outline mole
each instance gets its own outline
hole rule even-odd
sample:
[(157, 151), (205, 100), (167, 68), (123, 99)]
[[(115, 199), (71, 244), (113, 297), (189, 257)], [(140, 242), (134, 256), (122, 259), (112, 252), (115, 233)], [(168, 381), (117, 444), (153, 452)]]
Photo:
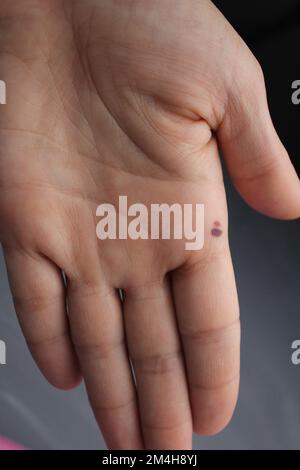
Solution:
[(219, 221), (215, 221), (213, 225), (214, 225), (214, 226), (211, 231), (211, 235), (215, 237), (220, 237), (222, 234), (222, 230), (220, 229), (221, 223)]

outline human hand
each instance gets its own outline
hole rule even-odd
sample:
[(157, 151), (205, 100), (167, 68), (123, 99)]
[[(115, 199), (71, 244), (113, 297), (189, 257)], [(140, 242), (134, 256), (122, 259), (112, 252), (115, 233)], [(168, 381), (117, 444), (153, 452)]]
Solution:
[[(0, 170), (0, 236), (5, 255), (10, 283), (19, 320), (33, 357), (48, 380), (57, 387), (67, 389), (77, 385), (83, 375), (97, 421), (110, 448), (187, 449), (191, 447), (192, 430), (203, 435), (217, 433), (228, 423), (236, 403), (239, 379), (239, 311), (227, 234), (227, 209), (217, 142), (221, 148), (232, 179), (243, 198), (254, 208), (270, 216), (287, 219), (300, 216), (300, 192), (298, 179), (270, 120), (262, 73), (254, 57), (218, 10), (207, 0), (172, 1), (168, 0), (40, 0), (16, 1), (2, 0), (0, 8), (0, 75), (7, 84), (8, 98), (0, 116), (1, 147)], [(97, 240), (96, 235), (96, 208), (102, 201), (117, 205), (119, 195), (128, 195), (128, 203), (203, 203), (205, 207), (205, 246), (199, 252), (185, 251), (185, 240)], [(124, 289), (124, 302), (119, 299), (118, 288)]]

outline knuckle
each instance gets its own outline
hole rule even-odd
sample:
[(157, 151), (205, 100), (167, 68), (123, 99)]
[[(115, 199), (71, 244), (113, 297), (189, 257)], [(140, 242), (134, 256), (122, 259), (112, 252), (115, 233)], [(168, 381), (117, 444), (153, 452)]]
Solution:
[(219, 243), (214, 243), (213, 244), (214, 240), (210, 240), (206, 242), (204, 248), (198, 254), (194, 254), (186, 260), (186, 262), (178, 268), (173, 274), (174, 278), (180, 279), (181, 278), (187, 278), (195, 276), (198, 272), (203, 271), (208, 268), (212, 264), (217, 264), (221, 262), (230, 256), (230, 252), (227, 235), (225, 234), (223, 237), (223, 242)]
[(181, 430), (184, 432), (186, 432), (182, 430), (188, 429), (191, 427), (191, 423), (189, 419), (174, 420), (174, 417), (172, 422), (170, 419), (168, 422), (160, 422), (143, 421), (143, 428), (145, 431), (154, 432), (160, 432), (164, 431), (166, 432), (171, 431), (175, 431), (179, 432)]
[(137, 357), (133, 358), (134, 368), (140, 373), (147, 375), (165, 375), (173, 372), (177, 368), (180, 363), (182, 359), (181, 352), (179, 351), (175, 351), (170, 353), (161, 353), (146, 357)]
[(94, 343), (87, 341), (73, 341), (75, 347), (79, 355), (83, 358), (87, 357), (90, 360), (94, 360), (96, 361), (101, 360), (105, 360), (113, 354), (118, 350), (124, 346), (124, 340), (115, 341), (103, 340), (102, 341), (98, 341)]
[(136, 406), (136, 398), (134, 395), (126, 400), (120, 400), (119, 398), (112, 400), (112, 396), (106, 402), (103, 400), (95, 399), (91, 402), (94, 414), (97, 420), (101, 423), (104, 413), (108, 412), (112, 412), (114, 413), (120, 411), (124, 409), (133, 408)]
[(219, 327), (206, 330), (198, 329), (189, 330), (184, 328), (181, 332), (183, 338), (190, 341), (194, 341), (203, 343), (216, 342), (222, 338), (230, 336), (235, 335), (239, 332), (240, 326), (240, 321), (238, 317), (236, 320), (229, 324), (220, 326)]
[(62, 332), (43, 337), (30, 337), (27, 335), (26, 341), (31, 350), (38, 348), (41, 346), (53, 346), (57, 345), (57, 344), (65, 341), (69, 341), (69, 331), (67, 330), (62, 331)]
[(264, 83), (264, 73), (261, 65), (254, 55), (252, 55), (251, 58), (251, 62), (248, 73), (248, 83), (253, 89), (253, 81), (257, 83), (261, 83), (260, 82)]
[(247, 67), (247, 73), (244, 71), (240, 71), (239, 75), (240, 79), (240, 84), (241, 92), (246, 95), (250, 95), (251, 96), (258, 93), (265, 92), (265, 84), (264, 73), (262, 68), (258, 60), (251, 54), (251, 59), (249, 62), (249, 67)]
[(17, 311), (20, 311), (25, 314), (32, 314), (39, 313), (43, 311), (49, 307), (53, 302), (53, 300), (61, 300), (61, 294), (50, 293), (42, 290), (39, 286), (32, 286), (30, 296), (25, 296), (16, 294), (12, 294), (14, 304)]

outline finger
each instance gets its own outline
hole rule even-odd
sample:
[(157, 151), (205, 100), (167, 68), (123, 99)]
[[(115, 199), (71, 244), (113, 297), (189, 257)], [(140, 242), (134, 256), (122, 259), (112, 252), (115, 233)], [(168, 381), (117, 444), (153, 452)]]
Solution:
[(59, 269), (47, 259), (34, 253), (29, 253), (15, 249), (6, 249), (4, 251), (10, 285), (17, 315), (26, 340), (33, 357), (41, 370), (50, 383), (58, 388), (67, 389), (72, 388), (80, 382), (81, 376), (77, 359), (70, 337), (70, 333), (66, 311), (65, 290), (62, 275)]
[(141, 449), (143, 446), (139, 423), (135, 386), (124, 340), (123, 321), (120, 300), (115, 290), (107, 287), (100, 281), (94, 285), (88, 284), (83, 281), (71, 281), (68, 288), (68, 301), (73, 342), (77, 351), (92, 408), (107, 445), (111, 449)]
[(129, 289), (125, 292), (124, 313), (128, 345), (137, 383), (141, 421), (146, 449), (190, 449), (192, 442), (192, 422), (184, 366), (171, 297), (169, 288), (166, 283), (141, 286), (134, 289)]
[[(228, 248), (217, 249), (213, 247), (202, 261), (182, 267), (172, 274), (172, 280), (178, 323), (182, 341), (186, 364), (195, 433), (207, 435), (215, 434), (224, 428), (231, 418), (236, 403), (239, 383), (239, 348), (240, 338), (239, 311), (232, 265)], [(212, 242), (221, 244), (218, 237)]]
[(221, 125), (218, 130), (218, 138), (233, 182), (243, 198), (254, 208), (267, 215), (278, 218), (291, 219), (300, 217), (300, 181), (286, 151), (275, 130), (269, 112), (263, 75), (260, 68), (255, 64), (251, 70), (250, 65), (245, 67), (246, 73), (239, 69), (233, 88), (229, 94), (227, 109)]

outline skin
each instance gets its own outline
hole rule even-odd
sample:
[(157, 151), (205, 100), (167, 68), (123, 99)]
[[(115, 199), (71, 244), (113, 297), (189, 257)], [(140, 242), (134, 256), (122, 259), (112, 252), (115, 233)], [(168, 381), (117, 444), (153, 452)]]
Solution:
[[(269, 114), (262, 71), (251, 52), (217, 9), (207, 0), (30, 0), (0, 0), (0, 75), (8, 87), (7, 105), (0, 107), (0, 231), (13, 298), (22, 329), (33, 356), (44, 375), (54, 386), (64, 389), (75, 387), (83, 376), (94, 413), (108, 446), (112, 449), (191, 449), (193, 432), (209, 435), (219, 432), (230, 421), (237, 399), (239, 380), (239, 309), (227, 235), (227, 209), (218, 146), (218, 142), (233, 181), (241, 195), (253, 208), (272, 217), (290, 219), (300, 217), (300, 185), (289, 158), (274, 129)], [(128, 195), (128, 203), (205, 203), (205, 246), (200, 252), (185, 251), (185, 240), (97, 240), (96, 233), (96, 206), (104, 201), (117, 205), (119, 195)], [(124, 302), (118, 296), (118, 288), (124, 289)], [(129, 358), (134, 369), (134, 380)]]

